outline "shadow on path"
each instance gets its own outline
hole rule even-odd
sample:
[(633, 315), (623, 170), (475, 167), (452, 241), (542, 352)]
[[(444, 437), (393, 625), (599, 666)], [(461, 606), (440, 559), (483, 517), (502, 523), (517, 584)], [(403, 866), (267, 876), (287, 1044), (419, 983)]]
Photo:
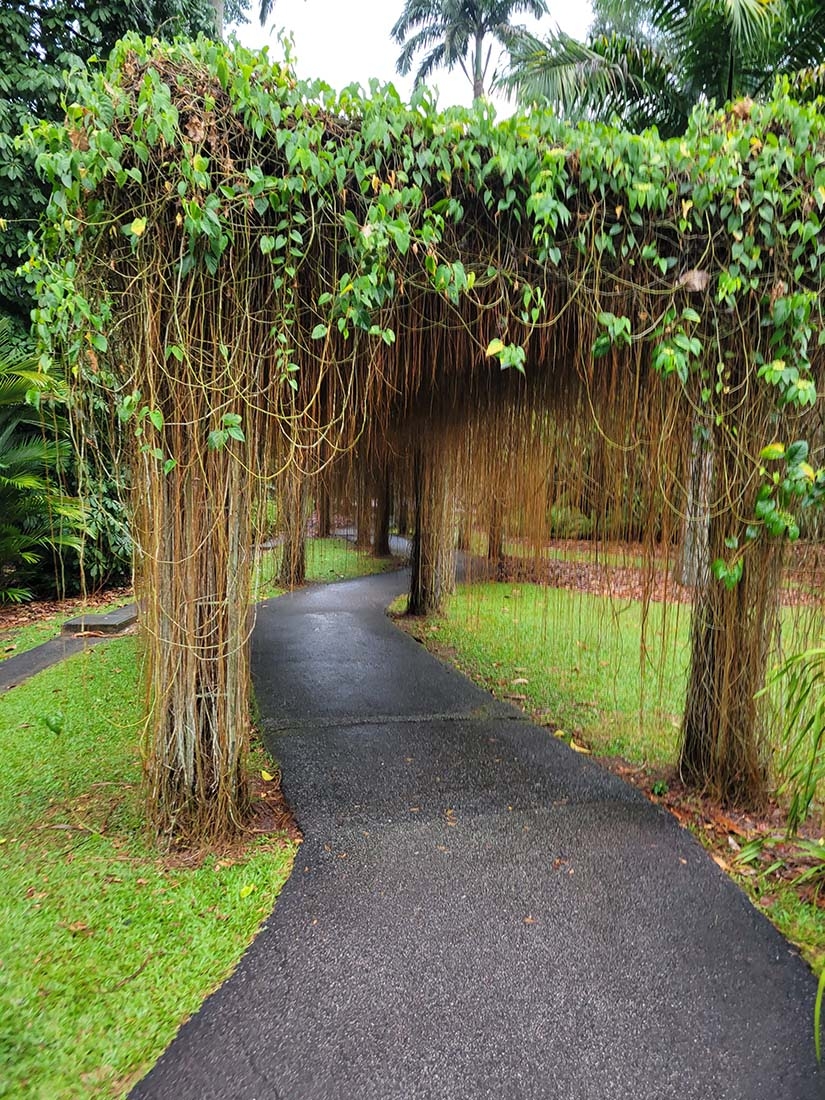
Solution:
[(406, 583), (401, 573), (299, 591), (259, 607), (252, 666), (267, 742), (283, 766), (285, 791), (306, 837), (274, 913), (234, 974), (183, 1029), (156, 1067), (131, 1094), (137, 1098), (264, 1100), (568, 1100), (822, 1100), (825, 1090), (814, 1060), (812, 1033), (813, 977), (792, 949), (668, 814), (439, 662), (386, 619), (383, 608)]

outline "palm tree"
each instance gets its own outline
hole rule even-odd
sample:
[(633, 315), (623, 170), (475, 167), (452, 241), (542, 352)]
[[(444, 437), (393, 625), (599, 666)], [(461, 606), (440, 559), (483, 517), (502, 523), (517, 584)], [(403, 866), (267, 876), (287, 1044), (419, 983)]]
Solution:
[[(483, 96), (494, 43), (505, 46), (517, 29), (510, 23), (514, 15), (524, 13), (539, 19), (548, 12), (545, 0), (406, 0), (403, 12), (391, 30), (392, 38), (403, 47), (397, 62), (397, 70), (402, 76), (411, 72), (414, 56), (423, 53), (415, 78), (416, 86), (426, 80), (436, 68), (444, 67), (451, 71), (458, 64), (472, 86), (474, 100)], [(491, 39), (485, 52), (485, 42)]]
[(587, 42), (583, 43), (559, 31), (542, 40), (521, 30), (514, 33), (510, 43), (511, 66), (500, 85), (526, 102), (546, 101), (568, 118), (617, 118), (623, 127), (636, 131), (655, 124), (665, 137), (684, 132), (690, 112), (696, 102), (713, 100), (720, 104), (740, 96), (760, 97), (769, 94), (777, 75), (793, 74), (801, 92), (806, 78), (808, 94), (815, 94), (823, 80), (816, 67), (825, 59), (825, 4), (820, 0), (635, 0), (629, 4), (608, 0), (595, 0), (595, 21)]

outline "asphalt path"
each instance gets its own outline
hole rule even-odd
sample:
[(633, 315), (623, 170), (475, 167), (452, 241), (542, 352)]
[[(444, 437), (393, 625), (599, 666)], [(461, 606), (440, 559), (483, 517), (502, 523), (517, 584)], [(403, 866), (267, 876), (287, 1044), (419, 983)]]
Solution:
[(132, 1096), (141, 1100), (623, 1100), (823, 1100), (825, 1079), (815, 1063), (811, 1025), (816, 982), (796, 953), (672, 818), (635, 791), (433, 658), (385, 617), (384, 607), (406, 582), (402, 573), (302, 590), (260, 606), (254, 638), (253, 673), (266, 739), (283, 770), (284, 789), (306, 836), (293, 872), (271, 916), (233, 975), (187, 1024)]

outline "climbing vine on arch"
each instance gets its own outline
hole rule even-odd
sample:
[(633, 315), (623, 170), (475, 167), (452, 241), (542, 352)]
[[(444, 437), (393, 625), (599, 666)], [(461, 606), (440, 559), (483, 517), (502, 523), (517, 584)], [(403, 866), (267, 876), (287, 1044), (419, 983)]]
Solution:
[[(43, 124), (28, 135), (53, 190), (49, 217), (29, 265), (41, 283), (35, 322), (45, 363), (67, 358), (78, 386), (103, 389), (120, 417), (133, 425), (139, 584), (149, 642), (147, 754), (153, 820), (163, 830), (221, 831), (242, 819), (248, 681), (246, 613), (256, 520), (267, 484), (305, 484), (355, 445), (377, 453), (388, 438), (410, 439), (426, 407), (472, 418), (479, 453), (493, 454), (478, 409), (512, 406), (516, 434), (575, 407), (628, 434), (621, 446), (642, 450), (658, 438), (663, 461), (646, 460), (651, 484), (669, 479), (665, 500), (688, 480), (684, 456), (697, 434), (706, 442), (708, 572), (695, 603), (692, 676), (682, 755), (686, 772), (727, 798), (760, 798), (765, 786), (753, 694), (761, 686), (784, 542), (798, 536), (800, 510), (819, 503), (825, 474), (818, 466), (817, 387), (821, 357), (821, 218), (825, 200), (825, 122), (815, 109), (786, 99), (719, 112), (697, 109), (685, 138), (666, 142), (594, 125), (568, 126), (541, 112), (497, 122), (487, 104), (439, 112), (423, 90), (406, 106), (391, 87), (333, 92), (321, 83), (299, 83), (286, 63), (203, 40), (169, 46), (130, 37), (118, 46), (104, 71), (92, 75), (61, 126)], [(439, 466), (417, 448), (417, 468)]]

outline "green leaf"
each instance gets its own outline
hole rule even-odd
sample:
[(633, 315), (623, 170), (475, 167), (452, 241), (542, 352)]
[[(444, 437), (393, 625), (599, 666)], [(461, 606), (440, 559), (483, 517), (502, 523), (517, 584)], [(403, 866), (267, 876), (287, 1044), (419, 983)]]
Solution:
[(774, 442), (763, 448), (760, 454), (760, 458), (765, 461), (774, 461), (783, 458), (785, 454), (785, 448), (783, 444), (779, 442)]
[(325, 338), (328, 332), (328, 325), (319, 322), (312, 330), (311, 337), (313, 340), (317, 340)]
[(154, 409), (149, 412), (149, 418), (154, 427), (159, 431), (162, 430), (164, 423), (164, 419), (162, 411), (157, 409)]

